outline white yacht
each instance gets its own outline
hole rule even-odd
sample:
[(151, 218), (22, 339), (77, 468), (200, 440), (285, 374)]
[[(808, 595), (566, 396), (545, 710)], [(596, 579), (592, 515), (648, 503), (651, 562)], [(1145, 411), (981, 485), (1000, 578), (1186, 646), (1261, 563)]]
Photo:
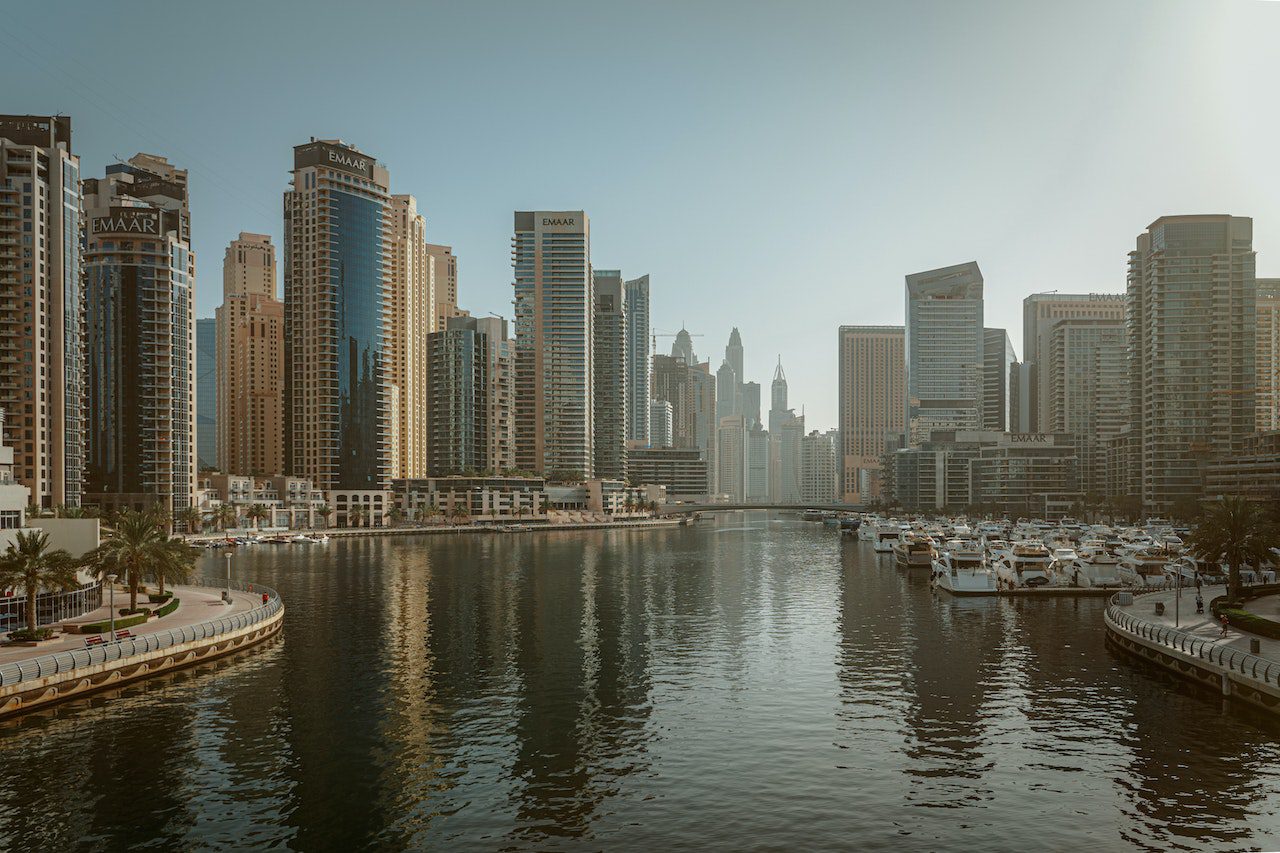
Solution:
[(892, 553), (903, 531), (902, 526), (895, 520), (883, 521), (876, 525), (875, 538), (873, 542), (874, 550), (879, 553)]
[(1170, 559), (1161, 548), (1149, 547), (1127, 549), (1123, 551), (1119, 559), (1119, 572), (1122, 582), (1132, 586), (1162, 586), (1166, 581), (1165, 568)]
[(934, 542), (925, 534), (906, 530), (893, 547), (896, 565), (901, 568), (931, 567), (934, 548)]
[(974, 540), (957, 538), (946, 541), (943, 549), (932, 562), (932, 580), (938, 588), (956, 595), (975, 595), (994, 594), (997, 589), (995, 573), (987, 567), (981, 545)]
[(1077, 551), (1072, 547), (1059, 544), (1051, 549), (1051, 559), (1047, 570), (1051, 585), (1058, 587), (1079, 586), (1088, 586), (1087, 579), (1082, 584), (1076, 564), (1079, 558)]
[(1078, 585), (1090, 587), (1115, 587), (1121, 585), (1118, 558), (1110, 553), (1104, 540), (1097, 538), (1087, 538), (1082, 540), (1077, 550), (1078, 557), (1074, 567), (1079, 573), (1080, 581)]
[(1032, 540), (1016, 541), (1003, 553), (996, 566), (997, 578), (1002, 585), (1008, 588), (1023, 588), (1044, 586), (1050, 582), (1048, 567), (1052, 559), (1049, 549), (1040, 541)]

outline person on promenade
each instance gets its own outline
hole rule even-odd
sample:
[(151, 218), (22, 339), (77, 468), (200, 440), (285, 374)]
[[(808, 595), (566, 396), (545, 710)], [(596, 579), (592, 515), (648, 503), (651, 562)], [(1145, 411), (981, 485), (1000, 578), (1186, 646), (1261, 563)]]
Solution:
[(1204, 605), (1203, 600), (1199, 591), (1197, 591), (1196, 600), (1196, 614), (1203, 614), (1204, 610)]
[(1220, 638), (1225, 638), (1227, 635), (1229, 627), (1229, 621), (1227, 616), (1224, 613), (1221, 617), (1221, 629)]

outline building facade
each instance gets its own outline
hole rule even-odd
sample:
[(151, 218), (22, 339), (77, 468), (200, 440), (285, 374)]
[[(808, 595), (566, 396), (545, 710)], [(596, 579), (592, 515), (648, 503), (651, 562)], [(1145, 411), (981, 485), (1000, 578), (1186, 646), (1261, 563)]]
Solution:
[(649, 276), (645, 275), (638, 278), (626, 281), (624, 285), (624, 309), (626, 325), (627, 401), (628, 421), (626, 440), (644, 445), (650, 444), (648, 407), (650, 400), (650, 289)]
[(1028, 362), (1016, 362), (1010, 366), (1007, 386), (1009, 398), (1009, 431), (1015, 433), (1027, 433), (1040, 431), (1036, 407), (1038, 403), (1036, 365)]
[(589, 478), (594, 470), (594, 417), (593, 311), (589, 221), (583, 211), (517, 211), (514, 215), (513, 257), (516, 348), (515, 379), (517, 465), (522, 469), (560, 476), (578, 475)]
[(1099, 497), (1107, 495), (1107, 480), (1105, 442), (1128, 422), (1129, 410), (1129, 383), (1126, 353), (1126, 337), (1123, 322), (1106, 319), (1067, 319), (1054, 322), (1050, 336), (1047, 400), (1050, 432), (1071, 434), (1076, 444), (1082, 492)]
[(673, 413), (672, 404), (666, 400), (651, 400), (649, 404), (649, 425), (647, 446), (659, 448), (672, 447)]
[(710, 492), (707, 461), (703, 452), (697, 448), (654, 448), (633, 449), (629, 457), (629, 476), (633, 482), (641, 485), (664, 486), (670, 499), (688, 501), (704, 500)]
[(448, 318), (456, 316), (464, 316), (468, 313), (459, 308), (458, 276), (457, 259), (450, 246), (428, 243), (425, 248), (430, 264), (430, 273), (432, 278), (436, 317), (433, 332), (444, 329)]
[(430, 420), (427, 440), (428, 468), (431, 477), (471, 475), (484, 471), (498, 474), (514, 468), (514, 433), (511, 392), (512, 354), (505, 321), (500, 318), (453, 317), (448, 320), (444, 331), (432, 333), (428, 338), (430, 374), (425, 394)]
[(1031, 419), (1024, 432), (1047, 432), (1050, 421), (1050, 402), (1048, 398), (1051, 336), (1054, 325), (1061, 320), (1093, 320), (1120, 322), (1124, 321), (1125, 293), (1086, 293), (1082, 294), (1040, 293), (1030, 295), (1023, 300), (1023, 360), (1034, 374), (1028, 385), (1035, 397), (1025, 402), (1031, 411)]
[(841, 500), (846, 503), (860, 504), (881, 499), (882, 463), (886, 435), (903, 431), (905, 405), (904, 328), (900, 326), (842, 326), (839, 331), (838, 400), (839, 407)]
[(47, 508), (80, 505), (85, 474), (86, 425), (84, 408), (85, 324), (81, 233), (84, 226), (79, 157), (72, 153), (70, 118), (60, 116), (0, 115), (0, 364), (0, 406), (7, 414), (2, 442), (13, 450), (13, 478), (31, 490), (31, 503)]
[(596, 270), (593, 274), (592, 362), (594, 379), (593, 400), (594, 469), (596, 478), (622, 480), (626, 476), (627, 429), (630, 422), (627, 355), (628, 349), (624, 283), (620, 270)]
[(909, 442), (913, 444), (926, 440), (935, 430), (974, 430), (981, 426), (983, 415), (983, 391), (985, 371), (985, 343), (983, 319), (983, 278), (976, 262), (967, 263), (910, 275), (906, 279), (905, 370), (906, 374), (905, 427)]
[(84, 249), (87, 332), (87, 416), (93, 427), (88, 433), (85, 500), (105, 509), (157, 505), (175, 513), (192, 505), (196, 486), (195, 385), (195, 256), (192, 251), (186, 173), (154, 155), (138, 154), (126, 162), (108, 167), (105, 177), (84, 182), (86, 228)]
[(1017, 360), (1009, 335), (1005, 329), (987, 328), (984, 332), (984, 354), (982, 412), (982, 426), (983, 430), (1006, 431), (1009, 423), (1009, 398), (1007, 384), (1011, 367)]
[(717, 439), (718, 493), (731, 503), (743, 503), (746, 499), (748, 475), (748, 431), (745, 418), (741, 415), (736, 414), (720, 418)]
[(1257, 279), (1256, 374), (1257, 379), (1256, 402), (1256, 428), (1259, 432), (1280, 430), (1280, 279)]
[(1235, 454), (1216, 456), (1205, 465), (1205, 496), (1212, 497), (1231, 495), (1240, 496), (1266, 503), (1274, 502), (1280, 494), (1280, 429), (1256, 433), (1246, 438), (1242, 451)]
[(1256, 285), (1251, 219), (1224, 215), (1162, 216), (1138, 237), (1135, 250), (1130, 253), (1126, 307), (1131, 408), (1129, 421), (1137, 433), (1139, 453), (1135, 466), (1145, 510), (1164, 513), (1177, 498), (1201, 494), (1203, 459), (1242, 452), (1246, 438), (1255, 431)]
[(325, 492), (339, 490), (346, 495), (345, 506), (353, 507), (389, 486), (393, 453), (391, 403), (386, 371), (386, 319), (390, 272), (389, 176), (386, 168), (361, 151), (338, 140), (315, 140), (295, 147), (291, 186), (284, 194), (285, 228), (284, 285), (285, 303), (285, 444), (287, 472), (310, 480)]
[(218, 431), (217, 322), (215, 318), (202, 318), (196, 320), (196, 401), (197, 471), (218, 470)]
[(749, 428), (747, 435), (747, 465), (746, 500), (750, 503), (767, 503), (769, 499), (769, 460), (770, 436), (758, 419), (753, 421), (748, 418)]
[(814, 430), (801, 439), (800, 501), (806, 504), (830, 504), (837, 500), (839, 464), (839, 433), (836, 429), (825, 432)]
[(389, 244), (387, 263), (389, 283), (386, 302), (386, 354), (387, 378), (392, 405), (390, 415), (395, 440), (391, 448), (391, 469), (393, 478), (413, 478), (425, 476), (427, 472), (428, 410), (427, 406), (428, 366), (428, 336), (439, 329), (435, 293), (435, 258), (427, 252), (425, 218), (418, 212), (416, 200), (412, 195), (392, 195), (388, 206)]

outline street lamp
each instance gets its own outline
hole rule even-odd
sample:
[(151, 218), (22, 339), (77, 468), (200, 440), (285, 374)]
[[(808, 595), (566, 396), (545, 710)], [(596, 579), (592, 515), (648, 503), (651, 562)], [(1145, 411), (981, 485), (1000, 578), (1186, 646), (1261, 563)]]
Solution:
[(115, 574), (109, 574), (106, 578), (109, 585), (109, 600), (111, 641), (115, 641), (115, 619), (114, 596), (114, 585), (118, 576)]
[(232, 550), (228, 548), (225, 554), (226, 564), (226, 585), (227, 597), (229, 601), (230, 595), (231, 565), (232, 559)]

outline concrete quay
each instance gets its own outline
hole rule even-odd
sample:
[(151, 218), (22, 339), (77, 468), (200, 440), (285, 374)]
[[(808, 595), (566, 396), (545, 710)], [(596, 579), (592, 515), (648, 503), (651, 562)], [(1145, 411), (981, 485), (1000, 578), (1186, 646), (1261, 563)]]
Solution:
[[(1210, 600), (1226, 593), (1225, 586), (1205, 586), (1201, 592), (1205, 605), (1203, 614), (1195, 613), (1195, 588), (1181, 589), (1181, 599), (1176, 589), (1133, 595), (1131, 604), (1123, 604), (1124, 593), (1114, 596), (1103, 614), (1108, 640), (1117, 648), (1230, 698), (1241, 700), (1272, 713), (1280, 713), (1280, 642), (1230, 628), (1225, 637), (1210, 611)], [(1269, 617), (1280, 610), (1280, 597), (1251, 600), (1249, 610)], [(1258, 641), (1258, 652), (1251, 652), (1251, 641)], [(1163, 604), (1163, 613), (1158, 613), (1157, 604)]]

